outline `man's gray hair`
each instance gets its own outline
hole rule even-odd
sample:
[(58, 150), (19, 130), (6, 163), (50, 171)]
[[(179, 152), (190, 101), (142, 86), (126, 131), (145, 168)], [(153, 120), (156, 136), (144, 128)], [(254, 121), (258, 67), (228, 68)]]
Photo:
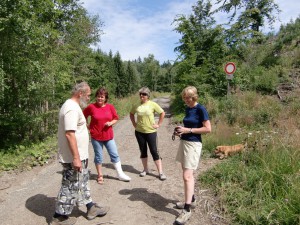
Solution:
[(79, 92), (86, 93), (87, 89), (88, 91), (89, 86), (87, 82), (82, 82), (77, 84), (73, 87), (72, 91), (72, 95), (73, 95)]

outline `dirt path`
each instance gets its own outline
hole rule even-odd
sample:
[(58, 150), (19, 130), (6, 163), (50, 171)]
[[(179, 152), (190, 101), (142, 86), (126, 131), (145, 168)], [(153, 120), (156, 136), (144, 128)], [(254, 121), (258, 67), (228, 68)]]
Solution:
[[(93, 163), (92, 165), (93, 155), (92, 145), (90, 147), (90, 160), (91, 178), (90, 183), (93, 200), (102, 204), (108, 205), (112, 208), (106, 216), (97, 218), (89, 222), (85, 217), (86, 210), (85, 206), (75, 207), (72, 215), (77, 217), (78, 221), (77, 224), (82, 225), (88, 224), (93, 225), (105, 224), (124, 225), (148, 225), (152, 224), (165, 225), (169, 225), (173, 223), (180, 210), (175, 209), (174, 203), (183, 199), (183, 186), (180, 166), (174, 160), (179, 140), (172, 141), (171, 136), (173, 127), (170, 123), (169, 104), (169, 99), (166, 97), (155, 100), (166, 110), (167, 114), (162, 126), (158, 129), (158, 147), (163, 159), (163, 169), (168, 178), (166, 181), (159, 181), (152, 158), (149, 163), (151, 174), (143, 178), (139, 177), (139, 173), (142, 169), (142, 165), (140, 160), (138, 146), (134, 134), (134, 130), (128, 117), (119, 121), (114, 128), (116, 141), (123, 166), (123, 170), (132, 178), (131, 182), (123, 182), (116, 179), (116, 175), (106, 151), (104, 155), (105, 162), (103, 170), (105, 177), (105, 182), (102, 186), (95, 182), (96, 173)], [(3, 174), (0, 178), (0, 224), (5, 225), (37, 225), (48, 224), (54, 212), (55, 199), (60, 185), (61, 177), (61, 166), (56, 161), (50, 163), (44, 167), (36, 167), (30, 171), (19, 174)], [(222, 224), (213, 220), (214, 216), (204, 210), (210, 197), (205, 195), (206, 190), (200, 190), (197, 182), (196, 195), (199, 197), (198, 206), (193, 212), (192, 217), (187, 224), (190, 225), (199, 225)], [(203, 159), (197, 172), (197, 175), (216, 164), (217, 159)]]

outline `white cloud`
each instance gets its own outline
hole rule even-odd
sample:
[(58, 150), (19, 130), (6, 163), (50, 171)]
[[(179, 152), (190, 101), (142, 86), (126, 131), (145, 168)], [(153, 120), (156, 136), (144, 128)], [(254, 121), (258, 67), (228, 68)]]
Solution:
[(175, 59), (174, 49), (179, 38), (178, 34), (173, 29), (172, 22), (177, 14), (183, 14), (191, 11), (191, 6), (195, 1), (188, 0), (182, 1), (168, 1), (169, 3), (162, 9), (158, 4), (155, 11), (150, 9), (141, 11), (142, 5), (138, 8), (131, 8), (128, 6), (136, 1), (129, 0), (125, 1), (91, 0), (85, 0), (84, 5), (91, 14), (99, 14), (101, 19), (105, 24), (103, 28), (104, 33), (101, 37), (101, 42), (97, 45), (100, 49), (107, 52), (111, 49), (113, 53), (120, 52), (122, 59), (127, 60), (133, 60), (139, 57), (143, 58), (148, 56), (148, 54), (154, 54), (155, 58), (161, 62)]
[(292, 20), (295, 21), (296, 18), (300, 16), (300, 2), (297, 0), (275, 0), (275, 3), (278, 4), (281, 11), (281, 12), (279, 15), (279, 17), (280, 21), (277, 21), (274, 25), (275, 30), (279, 30), (281, 24), (285, 24), (284, 25), (288, 23)]
[[(114, 55), (118, 50), (123, 60), (133, 60), (139, 57), (143, 58), (148, 56), (148, 54), (152, 54), (161, 62), (169, 60), (175, 60), (176, 56), (174, 50), (180, 37), (174, 30), (172, 23), (178, 14), (190, 15), (192, 11), (192, 6), (196, 4), (197, 0), (83, 0), (84, 6), (91, 14), (98, 14), (104, 23), (103, 29), (104, 33), (101, 37), (101, 42), (97, 45), (102, 51), (109, 52), (111, 49)], [(281, 22), (274, 24), (275, 31), (279, 29), (281, 23), (287, 24), (291, 18), (295, 19), (299, 13), (300, 9), (298, 1), (292, 0), (275, 0), (282, 11), (280, 15)], [(227, 17), (220, 14), (216, 21), (224, 21)]]

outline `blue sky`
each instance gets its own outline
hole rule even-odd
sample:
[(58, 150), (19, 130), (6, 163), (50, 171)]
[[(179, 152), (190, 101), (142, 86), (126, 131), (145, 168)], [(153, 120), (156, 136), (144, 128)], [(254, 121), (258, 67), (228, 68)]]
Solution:
[[(82, 0), (84, 6), (88, 11), (92, 15), (98, 14), (104, 23), (103, 29), (104, 33), (101, 37), (101, 41), (97, 45), (101, 50), (108, 53), (111, 49), (114, 55), (118, 50), (123, 60), (132, 60), (136, 59), (140, 56), (142, 59), (150, 54), (154, 55), (155, 59), (159, 60), (161, 63), (168, 60), (176, 60), (176, 55), (174, 49), (178, 44), (180, 38), (179, 34), (174, 31), (174, 24), (172, 24), (176, 16), (181, 14), (190, 15), (192, 11), (192, 6), (196, 4), (197, 0)], [(275, 30), (279, 30), (280, 24), (286, 24), (292, 19), (296, 19), (300, 14), (300, 0), (275, 0), (282, 11), (279, 16), (280, 20), (274, 26)], [(215, 20), (220, 21), (225, 18), (221, 16)]]

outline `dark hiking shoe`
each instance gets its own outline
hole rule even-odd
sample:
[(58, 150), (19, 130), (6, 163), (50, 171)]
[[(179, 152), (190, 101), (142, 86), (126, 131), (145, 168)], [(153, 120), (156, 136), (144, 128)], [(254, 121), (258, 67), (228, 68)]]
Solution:
[(190, 218), (192, 213), (190, 212), (192, 211), (189, 212), (184, 209), (183, 209), (180, 215), (176, 218), (175, 223), (179, 225), (182, 225), (186, 223), (189, 219)]
[(60, 216), (56, 218), (53, 217), (51, 222), (50, 225), (74, 225), (77, 221), (77, 219), (73, 217), (70, 217), (62, 215), (63, 216)]
[(90, 220), (91, 220), (97, 217), (98, 216), (105, 216), (109, 210), (110, 208), (107, 206), (100, 206), (96, 203), (88, 210), (87, 215), (87, 219)]
[[(184, 209), (185, 202), (184, 204), (184, 202), (177, 202), (176, 204), (176, 208), (179, 209)], [(191, 202), (191, 207), (193, 210), (196, 206), (196, 200), (193, 202)]]

